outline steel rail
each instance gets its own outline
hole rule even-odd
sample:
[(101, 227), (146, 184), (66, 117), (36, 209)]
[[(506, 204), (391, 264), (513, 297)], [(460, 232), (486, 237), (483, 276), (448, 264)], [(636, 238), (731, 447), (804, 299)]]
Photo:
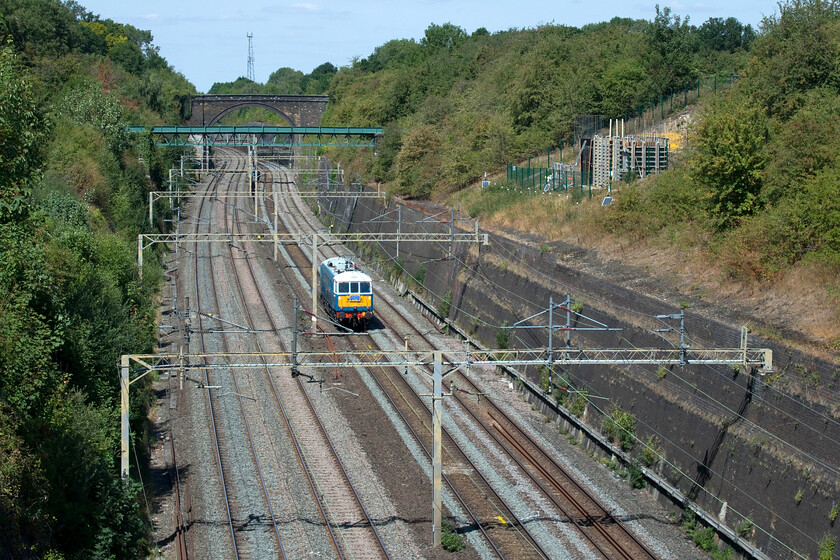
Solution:
[[(511, 458), (517, 463), (524, 473), (532, 479), (535, 483), (558, 508), (561, 512), (575, 524), (584, 536), (588, 538), (593, 546), (606, 558), (610, 558), (609, 554), (601, 548), (598, 543), (593, 540), (584, 526), (579, 522), (563, 508), (561, 504), (557, 503), (556, 499), (539, 484), (527, 468), (509, 451), (508, 452)], [(598, 531), (609, 544), (615, 550), (626, 560), (633, 558), (629, 553), (625, 552), (621, 544), (616, 541), (609, 532), (605, 531), (598, 521), (591, 516), (586, 520), (594, 523)], [(462, 405), (476, 422), (480, 426), (504, 449), (506, 448), (493, 433), (491, 429), (468, 407), (463, 403), (459, 397), (456, 397)], [(587, 492), (564, 470), (558, 466), (576, 488), (579, 488), (597, 507), (600, 511), (605, 512), (609, 517), (615, 521), (609, 513)], [(652, 558), (656, 558), (643, 543), (640, 542), (620, 524), (620, 526), (625, 534), (636, 543), (646, 553)], [(407, 326), (411, 328), (424, 340), (426, 340), (425, 336), (417, 330), (415, 325), (406, 322)], [(494, 408), (508, 421), (515, 425), (513, 421), (509, 419), (499, 407), (492, 403)], [(520, 430), (536, 448), (553, 462), (530, 438), (527, 434)], [(484, 480), (485, 483), (490, 487), (489, 482), (485, 479), (478, 469), (473, 464), (473, 467)], [(562, 492), (564, 490), (560, 484), (555, 482), (554, 486), (557, 490)], [(578, 511), (585, 514), (585, 509), (580, 505), (576, 504)], [(572, 496), (568, 495), (568, 499), (573, 503), (575, 503)], [(538, 547), (536, 541), (528, 532), (528, 535)], [(527, 533), (527, 529), (520, 522), (520, 525)], [(468, 462), (472, 464), (468, 457), (464, 454)], [(534, 463), (539, 468), (538, 462), (534, 461)], [(386, 300), (385, 304), (390, 306)], [(374, 376), (378, 384), (378, 379)], [(549, 481), (553, 479), (547, 477)]]
[[(298, 378), (298, 385), (306, 398), (324, 436), (332, 451), (347, 482), (355, 497), (357, 502), (363, 513), (381, 549), (387, 558), (391, 558), (376, 528), (374, 523), (366, 509), (351, 480), (326, 430), (300, 378)], [(325, 335), (326, 342), (329, 348), (334, 351), (331, 339)], [(269, 319), (276, 332), (276, 325), (270, 314), (268, 314)], [(258, 288), (262, 300), (262, 291)]]
[[(310, 410), (320, 429), (322, 434), (332, 453), (358, 505), (386, 558), (391, 558), (372, 520), (354, 486), (315, 408), (300, 379), (298, 379), (298, 385), (306, 400)], [(300, 452), (299, 458), (307, 473), (308, 479), (313, 482), (311, 487), (336, 550), (340, 557), (344, 558), (341, 547), (333, 532), (326, 512), (314, 484), (314, 480), (308, 465), (303, 456), (302, 450), (296, 447)], [(266, 316), (271, 325), (273, 332), (277, 332), (277, 326), (269, 310), (252, 265), (250, 255), (246, 252), (245, 262), (248, 268)], [(234, 267), (237, 286), (239, 291), (247, 321), (252, 330), (255, 328), (250, 312), (246, 304), (239, 274)], [(265, 372), (272, 387), (274, 396), (279, 406), (283, 408), (269, 368), (265, 367)], [(253, 340), (261, 351), (261, 344), (255, 335)], [(241, 225), (237, 218), (236, 223), (241, 231)], [(291, 431), (290, 422), (287, 426)], [(283, 344), (282, 338), (279, 344)]]
[[(640, 556), (630, 551), (618, 541), (617, 536), (612, 534), (604, 524), (599, 517), (606, 517), (622, 531), (622, 535), (628, 538), (640, 548), (646, 556), (652, 560), (658, 560), (656, 556), (642, 543), (620, 523), (587, 491), (580, 486), (564, 469), (555, 464), (563, 473), (576, 489), (580, 490), (584, 495), (603, 516), (594, 515), (581, 501), (577, 499), (565, 485), (550, 474), (544, 466), (508, 431), (496, 421), (493, 426), (510, 445), (526, 458), (531, 464), (548, 482), (552, 487), (566, 499), (583, 519), (583, 521), (578, 520), (571, 514), (552, 496), (547, 492), (553, 502), (581, 531), (600, 552), (607, 558), (612, 558), (595, 541), (589, 533), (588, 527), (593, 527), (597, 532), (618, 554), (623, 560), (640, 560)], [(523, 469), (527, 471), (522, 463), (517, 461)]]
[[(563, 483), (549, 473), (543, 462), (547, 462), (564, 475), (569, 483), (586, 497), (598, 512), (608, 518), (652, 560), (658, 557), (610, 513), (560, 465), (550, 456), (522, 429), (489, 397), (485, 397), (485, 402), (492, 406), (493, 412), (487, 412), (494, 424), (489, 426), (471, 406), (467, 406), (460, 394), (451, 390), (451, 383), (449, 390), (467, 412), (502, 448), (507, 448), (494, 432), (493, 428), (519, 453), (528, 460), (529, 464), (545, 479), (554, 490), (562, 495), (577, 511), (585, 520), (581, 522), (557, 501), (556, 497), (545, 489), (521, 460), (508, 450), (509, 455), (534, 482), (554, 505), (573, 523), (597, 550), (607, 558), (612, 558), (592, 537), (587, 527), (593, 527), (621, 557), (627, 560), (636, 560), (640, 557), (628, 552), (602, 524), (597, 516), (572, 495)], [(503, 422), (510, 424), (539, 453), (539, 457), (534, 457), (510, 432), (502, 426)], [(471, 379), (461, 376), (476, 391), (480, 390)], [(502, 421), (494, 415), (494, 411), (504, 419)]]
[[(268, 492), (262, 467), (256, 448), (238, 380), (234, 369), (230, 369), (237, 397), (240, 405), (240, 409), (245, 426), (256, 470), (267, 507), (280, 553), (282, 558), (286, 558), (279, 529)], [(210, 274), (213, 287), (216, 294), (216, 309), (219, 316), (221, 316), (215, 270), (213, 263), (213, 259), (209, 259), (208, 265), (210, 269)], [(243, 307), (247, 311), (247, 305), (234, 265), (233, 269)], [(228, 246), (231, 263), (236, 263), (233, 253), (233, 248)], [(227, 336), (222, 335), (221, 338), (224, 349), (228, 348)], [(228, 221), (228, 213), (224, 212), (225, 221)]]
[[(498, 502), (497, 508), (500, 506), (507, 512), (509, 519), (513, 520), (518, 529), (524, 532), (523, 538), (527, 541), (542, 558), (550, 558), (547, 554), (509, 507), (478, 468), (469, 458), (457, 442), (443, 430), (448, 443), (457, 452), (479, 477), (486, 488), (481, 488), (473, 481), (479, 491), (483, 493), (486, 499), (492, 495)], [(499, 558), (506, 558), (493, 539), (487, 532), (484, 525), (469, 506), (466, 500), (458, 491), (454, 482), (443, 473), (442, 478), (453, 494)], [(412, 426), (378, 376), (371, 372), (371, 377), (388, 400), (418, 444), (431, 461), (432, 455)], [(410, 385), (406, 384), (410, 393), (427, 413), (432, 414), (425, 406), (422, 399)], [(406, 402), (409, 407), (416, 412), (415, 408)], [(310, 257), (304, 253), (303, 258), (307, 259)], [(297, 206), (297, 200), (293, 199), (294, 202)], [(396, 375), (399, 379), (403, 377)]]
[[(333, 531), (326, 509), (316, 488), (314, 476), (304, 456), (303, 451), (297, 443), (297, 438), (286, 414), (285, 408), (281, 402), (269, 368), (265, 366), (264, 370), (272, 389), (272, 393), (277, 404), (280, 408), (290, 436), (296, 440), (295, 448), (298, 454), (298, 458), (310, 484), (310, 488), (334, 547), (340, 558), (344, 558), (341, 546)], [(309, 408), (318, 424), (333, 454), (349, 483), (349, 478), (325, 429), (306, 392), (299, 381), (298, 385), (306, 398)], [(246, 251), (245, 259), (260, 301), (273, 330), (276, 332), (277, 326), (269, 311), (252, 266), (250, 256)], [(246, 302), (239, 274), (234, 265), (234, 275), (248, 325), (253, 330), (255, 326)], [(369, 522), (374, 526), (351, 484), (351, 489)], [(258, 349), (262, 352), (262, 346), (258, 338), (254, 335), (253, 340)], [(235, 222), (241, 232), (242, 227), (235, 216)], [(374, 531), (381, 547), (385, 550), (380, 538)], [(236, 261), (231, 247), (231, 261)], [(280, 339), (280, 345), (284, 344)]]
[[(223, 465), (221, 449), (213, 404), (212, 391), (206, 391), (210, 414), (210, 420), (216, 454), (217, 465), (219, 470), (220, 476), (221, 487), (223, 494), (234, 555), (235, 559), (239, 560), (239, 553), (236, 541), (236, 537), (230, 505), (230, 500), (225, 479), (225, 470)], [(199, 262), (198, 251), (194, 252), (194, 262), (195, 272), (194, 276), (196, 305), (200, 300), (200, 291), (198, 281), (198, 264)], [(210, 385), (208, 370), (204, 369), (204, 375), (205, 385)], [(201, 345), (203, 350), (205, 346), (204, 334), (200, 334)], [(209, 191), (213, 186), (213, 181), (208, 182), (207, 190)], [(203, 204), (203, 198), (199, 207), (198, 214), (200, 215)], [(196, 230), (200, 226), (196, 223)], [(201, 320), (199, 317), (199, 325)]]
[(174, 523), (176, 550), (176, 560), (188, 560), (188, 550), (186, 540), (186, 526), (183, 519), (183, 514), (181, 506), (180, 487), (180, 474), (177, 463), (176, 452), (174, 438), (170, 428), (169, 433), (170, 446), (172, 459), (172, 468), (170, 472), (174, 471), (172, 483), (173, 487), (174, 511), (175, 509)]

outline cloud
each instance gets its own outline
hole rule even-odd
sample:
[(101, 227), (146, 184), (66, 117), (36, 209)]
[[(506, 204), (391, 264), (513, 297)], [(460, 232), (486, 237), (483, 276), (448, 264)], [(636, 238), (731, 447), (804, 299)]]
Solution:
[(298, 3), (290, 6), (290, 9), (299, 13), (307, 13), (320, 12), (324, 10), (321, 6), (311, 3)]

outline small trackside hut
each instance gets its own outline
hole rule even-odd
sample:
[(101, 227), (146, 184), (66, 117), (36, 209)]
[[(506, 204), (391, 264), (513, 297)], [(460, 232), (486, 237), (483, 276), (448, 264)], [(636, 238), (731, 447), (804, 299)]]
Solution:
[(372, 305), (372, 284), (370, 276), (362, 272), (351, 259), (344, 257), (333, 257), (322, 262), (319, 269), (320, 279), (320, 299), (330, 318), (336, 322), (356, 329), (365, 327), (373, 316)]

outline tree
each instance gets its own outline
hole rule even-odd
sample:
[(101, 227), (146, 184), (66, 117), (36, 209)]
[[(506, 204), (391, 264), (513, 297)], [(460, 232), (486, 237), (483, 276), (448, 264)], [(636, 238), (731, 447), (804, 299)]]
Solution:
[(11, 46), (0, 48), (0, 223), (19, 218), (28, 208), (29, 197), (31, 192), (31, 178), (39, 168), (44, 125), (43, 120), (35, 109), (29, 82), (24, 79)]
[(337, 73), (338, 69), (332, 64), (327, 62), (318, 66), (309, 74), (304, 77), (301, 84), (302, 87), (307, 94), (321, 94), (326, 92), (333, 77)]
[(269, 77), (265, 89), (266, 93), (271, 93), (285, 95), (299, 95), (303, 93), (303, 89), (302, 85), (304, 74), (300, 71), (287, 67), (276, 69)]
[(803, 93), (818, 87), (827, 86), (837, 89), (840, 85), (840, 36), (837, 31), (840, 20), (840, 7), (837, 2), (828, 2), (821, 0), (791, 0), (780, 5), (780, 15), (766, 18), (762, 25), (764, 33), (755, 41), (750, 62), (746, 70), (750, 92), (757, 105), (765, 107), (767, 116), (776, 116), (786, 119), (800, 107), (803, 100)]
[(109, 57), (123, 67), (127, 72), (138, 75), (142, 72), (145, 67), (145, 58), (139, 46), (133, 42), (125, 40), (113, 45), (109, 50)]
[(713, 105), (702, 117), (697, 126), (695, 143), (697, 150), (692, 162), (692, 170), (696, 179), (709, 190), (711, 204), (709, 209), (713, 219), (719, 228), (725, 229), (735, 225), (738, 219), (752, 214), (756, 209), (762, 184), (762, 175), (766, 162), (765, 145), (767, 141), (767, 123), (760, 109), (733, 101), (725, 100)]
[(710, 18), (698, 29), (699, 40), (701, 47), (707, 50), (718, 51), (726, 51), (732, 53), (740, 49), (748, 49), (755, 37), (755, 33), (751, 26), (742, 24), (735, 18), (731, 17), (726, 19), (720, 18)]
[(441, 48), (449, 51), (453, 51), (463, 43), (468, 37), (467, 33), (461, 28), (450, 23), (446, 23), (442, 25), (431, 24), (425, 31), (424, 37), (421, 41), (421, 45), (428, 48)]
[(695, 51), (694, 28), (690, 26), (688, 16), (683, 20), (678, 16), (672, 15), (669, 6), (662, 9), (657, 5), (655, 18), (649, 25), (646, 33), (650, 54), (649, 65), (653, 78), (656, 90), (663, 92), (672, 87), (682, 86), (686, 81), (695, 77), (694, 55)]

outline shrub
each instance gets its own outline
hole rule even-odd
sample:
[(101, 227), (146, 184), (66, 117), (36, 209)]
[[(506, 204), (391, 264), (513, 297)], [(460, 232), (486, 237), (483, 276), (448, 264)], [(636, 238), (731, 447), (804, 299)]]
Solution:
[(736, 532), (740, 537), (745, 538), (749, 537), (752, 533), (754, 526), (754, 522), (752, 518), (752, 513), (747, 517), (742, 519), (740, 523), (736, 526)]
[(449, 315), (453, 294), (452, 290), (448, 290), (447, 292), (440, 301), (437, 311), (440, 317), (447, 318)]
[(452, 552), (457, 552), (465, 548), (465, 543), (463, 539), (453, 528), (449, 523), (445, 522), (442, 524), (441, 545), (445, 551)]
[(502, 349), (508, 349), (510, 332), (508, 329), (501, 328), (503, 329), (498, 329), (495, 336), (496, 340), (497, 348)]
[(658, 443), (658, 439), (654, 436), (649, 436), (646, 441), (646, 444), (641, 453), (641, 459), (645, 466), (649, 468), (657, 464), (661, 455), (661, 449)]
[(618, 404), (612, 405), (602, 423), (602, 429), (605, 435), (613, 442), (619, 442), (623, 450), (629, 450), (633, 448), (635, 444), (636, 417), (633, 414), (623, 410)]
[(827, 534), (819, 541), (819, 560), (832, 560), (834, 556), (834, 552), (836, 544), (835, 538)]
[(628, 466), (629, 480), (632, 487), (636, 489), (642, 489), (646, 487), (646, 480), (642, 469), (637, 460), (633, 460)]

